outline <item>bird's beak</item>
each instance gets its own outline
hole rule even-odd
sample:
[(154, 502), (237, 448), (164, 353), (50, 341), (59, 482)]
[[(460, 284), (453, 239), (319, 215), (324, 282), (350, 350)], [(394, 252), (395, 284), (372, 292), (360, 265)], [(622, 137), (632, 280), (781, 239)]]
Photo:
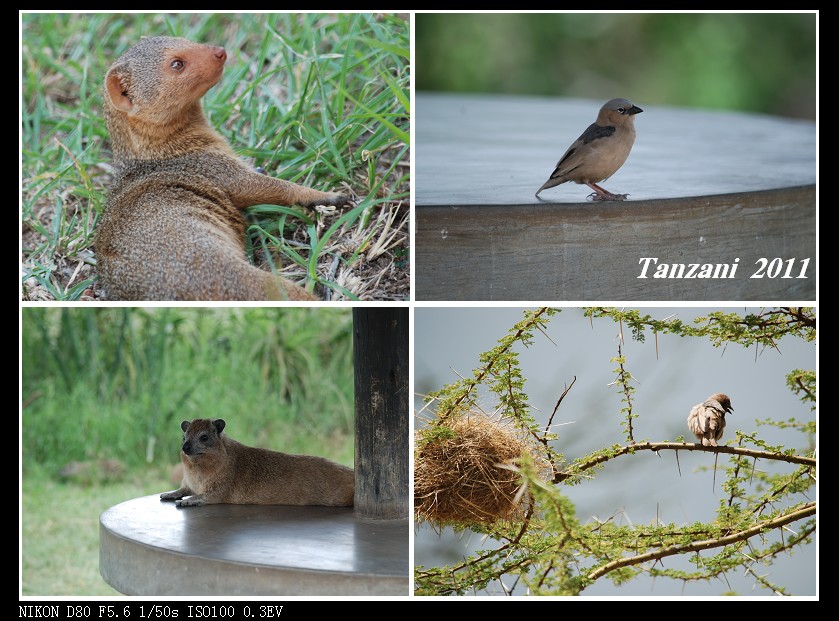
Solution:
[(634, 115), (643, 112), (643, 110), (637, 106), (633, 105), (630, 109), (628, 109), (626, 113), (629, 115)]
[(733, 406), (729, 406), (729, 407), (726, 411), (731, 414), (733, 415), (733, 410), (734, 410)]

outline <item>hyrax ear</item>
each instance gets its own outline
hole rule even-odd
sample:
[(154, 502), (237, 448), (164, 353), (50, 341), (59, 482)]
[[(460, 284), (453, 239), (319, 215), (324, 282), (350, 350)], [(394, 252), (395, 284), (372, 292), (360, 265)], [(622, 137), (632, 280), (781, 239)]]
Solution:
[(182, 431), (186, 432), (190, 424), (190, 422), (185, 420), (183, 422), (182, 420), (181, 427)]
[(134, 105), (128, 94), (128, 87), (130, 83), (130, 72), (127, 66), (123, 64), (111, 68), (107, 74), (105, 83), (106, 87), (106, 96), (112, 105), (119, 110), (127, 113), (133, 109)]
[(226, 425), (226, 422), (222, 419), (217, 419), (213, 421), (213, 424), (219, 435), (221, 434)]

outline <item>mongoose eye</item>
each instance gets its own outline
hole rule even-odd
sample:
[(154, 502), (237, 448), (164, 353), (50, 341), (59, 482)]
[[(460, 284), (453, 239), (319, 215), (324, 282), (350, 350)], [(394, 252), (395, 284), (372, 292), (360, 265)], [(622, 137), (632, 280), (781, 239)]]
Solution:
[(182, 71), (185, 66), (185, 65), (184, 61), (175, 59), (170, 64), (171, 68), (177, 71)]

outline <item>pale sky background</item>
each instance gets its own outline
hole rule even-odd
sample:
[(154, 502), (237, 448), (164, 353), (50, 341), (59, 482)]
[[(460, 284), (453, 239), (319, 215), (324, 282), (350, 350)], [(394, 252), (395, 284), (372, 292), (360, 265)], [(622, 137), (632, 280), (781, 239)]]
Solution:
[[(735, 414), (728, 416), (724, 441), (734, 438), (734, 430), (756, 431), (765, 441), (799, 447), (806, 441), (798, 432), (790, 436), (769, 426), (755, 427), (755, 419), (809, 418), (815, 415), (786, 388), (784, 376), (794, 368), (817, 369), (816, 344), (789, 338), (780, 341), (780, 351), (747, 349), (737, 345), (715, 348), (706, 340), (659, 335), (657, 360), (654, 336), (648, 333), (645, 343), (634, 341), (624, 325), (626, 367), (637, 379), (633, 410), (640, 417), (633, 420), (635, 440), (672, 441), (680, 434), (693, 441), (685, 423), (690, 408), (717, 391), (730, 395)], [(611, 383), (615, 378), (618, 326), (609, 319), (595, 319), (593, 327), (580, 308), (566, 308), (552, 319), (546, 330), (554, 344), (537, 332), (533, 346), (518, 350), (526, 383), (524, 390), (544, 423), (567, 383), (578, 377), (553, 421), (571, 424), (556, 428), (560, 435), (559, 448), (568, 461), (612, 443), (626, 443), (620, 410), (622, 394)], [(695, 470), (702, 466), (713, 467), (712, 454), (680, 451), (681, 478), (672, 451), (657, 456), (649, 451), (609, 463), (592, 482), (563, 487), (561, 491), (575, 502), (580, 520), (587, 523), (594, 516), (602, 520), (620, 512), (631, 523), (654, 522), (657, 509), (660, 521), (681, 524), (712, 519), (723, 494), (720, 475), (714, 487), (711, 472)], [(422, 395), (459, 379), (456, 373), (468, 377), (480, 364), (477, 355), (494, 347), (514, 324), (523, 319), (523, 308), (418, 308), (414, 314), (415, 412), (423, 406)], [(769, 595), (768, 590), (752, 588), (754, 581), (741, 570), (722, 580), (684, 585), (678, 581), (640, 577), (618, 588), (605, 578), (583, 592), (587, 596), (713, 596), (733, 590), (742, 595)], [(440, 535), (424, 524), (415, 529), (415, 564), (428, 567), (455, 563), (474, 550), (491, 547), (479, 534), (445, 531)], [(815, 543), (756, 571), (794, 595), (817, 595), (817, 547)], [(714, 310), (743, 313), (744, 308), (641, 308), (659, 320), (675, 314), (685, 322)], [(685, 559), (666, 559), (668, 568), (695, 569)], [(492, 394), (484, 390), (483, 409), (493, 411)]]

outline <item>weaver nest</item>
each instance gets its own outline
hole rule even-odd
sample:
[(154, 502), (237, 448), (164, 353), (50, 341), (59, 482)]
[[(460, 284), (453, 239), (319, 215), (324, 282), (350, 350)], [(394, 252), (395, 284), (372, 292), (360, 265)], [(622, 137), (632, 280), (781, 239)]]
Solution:
[(481, 413), (471, 413), (417, 432), (416, 441), (414, 475), (414, 504), (416, 517), (439, 525), (452, 524), (490, 524), (500, 521), (515, 521), (523, 519), (532, 503), (532, 496), (522, 484), (521, 476), (514, 468), (525, 454), (541, 473), (545, 474), (549, 467), (532, 438), (510, 425)]

